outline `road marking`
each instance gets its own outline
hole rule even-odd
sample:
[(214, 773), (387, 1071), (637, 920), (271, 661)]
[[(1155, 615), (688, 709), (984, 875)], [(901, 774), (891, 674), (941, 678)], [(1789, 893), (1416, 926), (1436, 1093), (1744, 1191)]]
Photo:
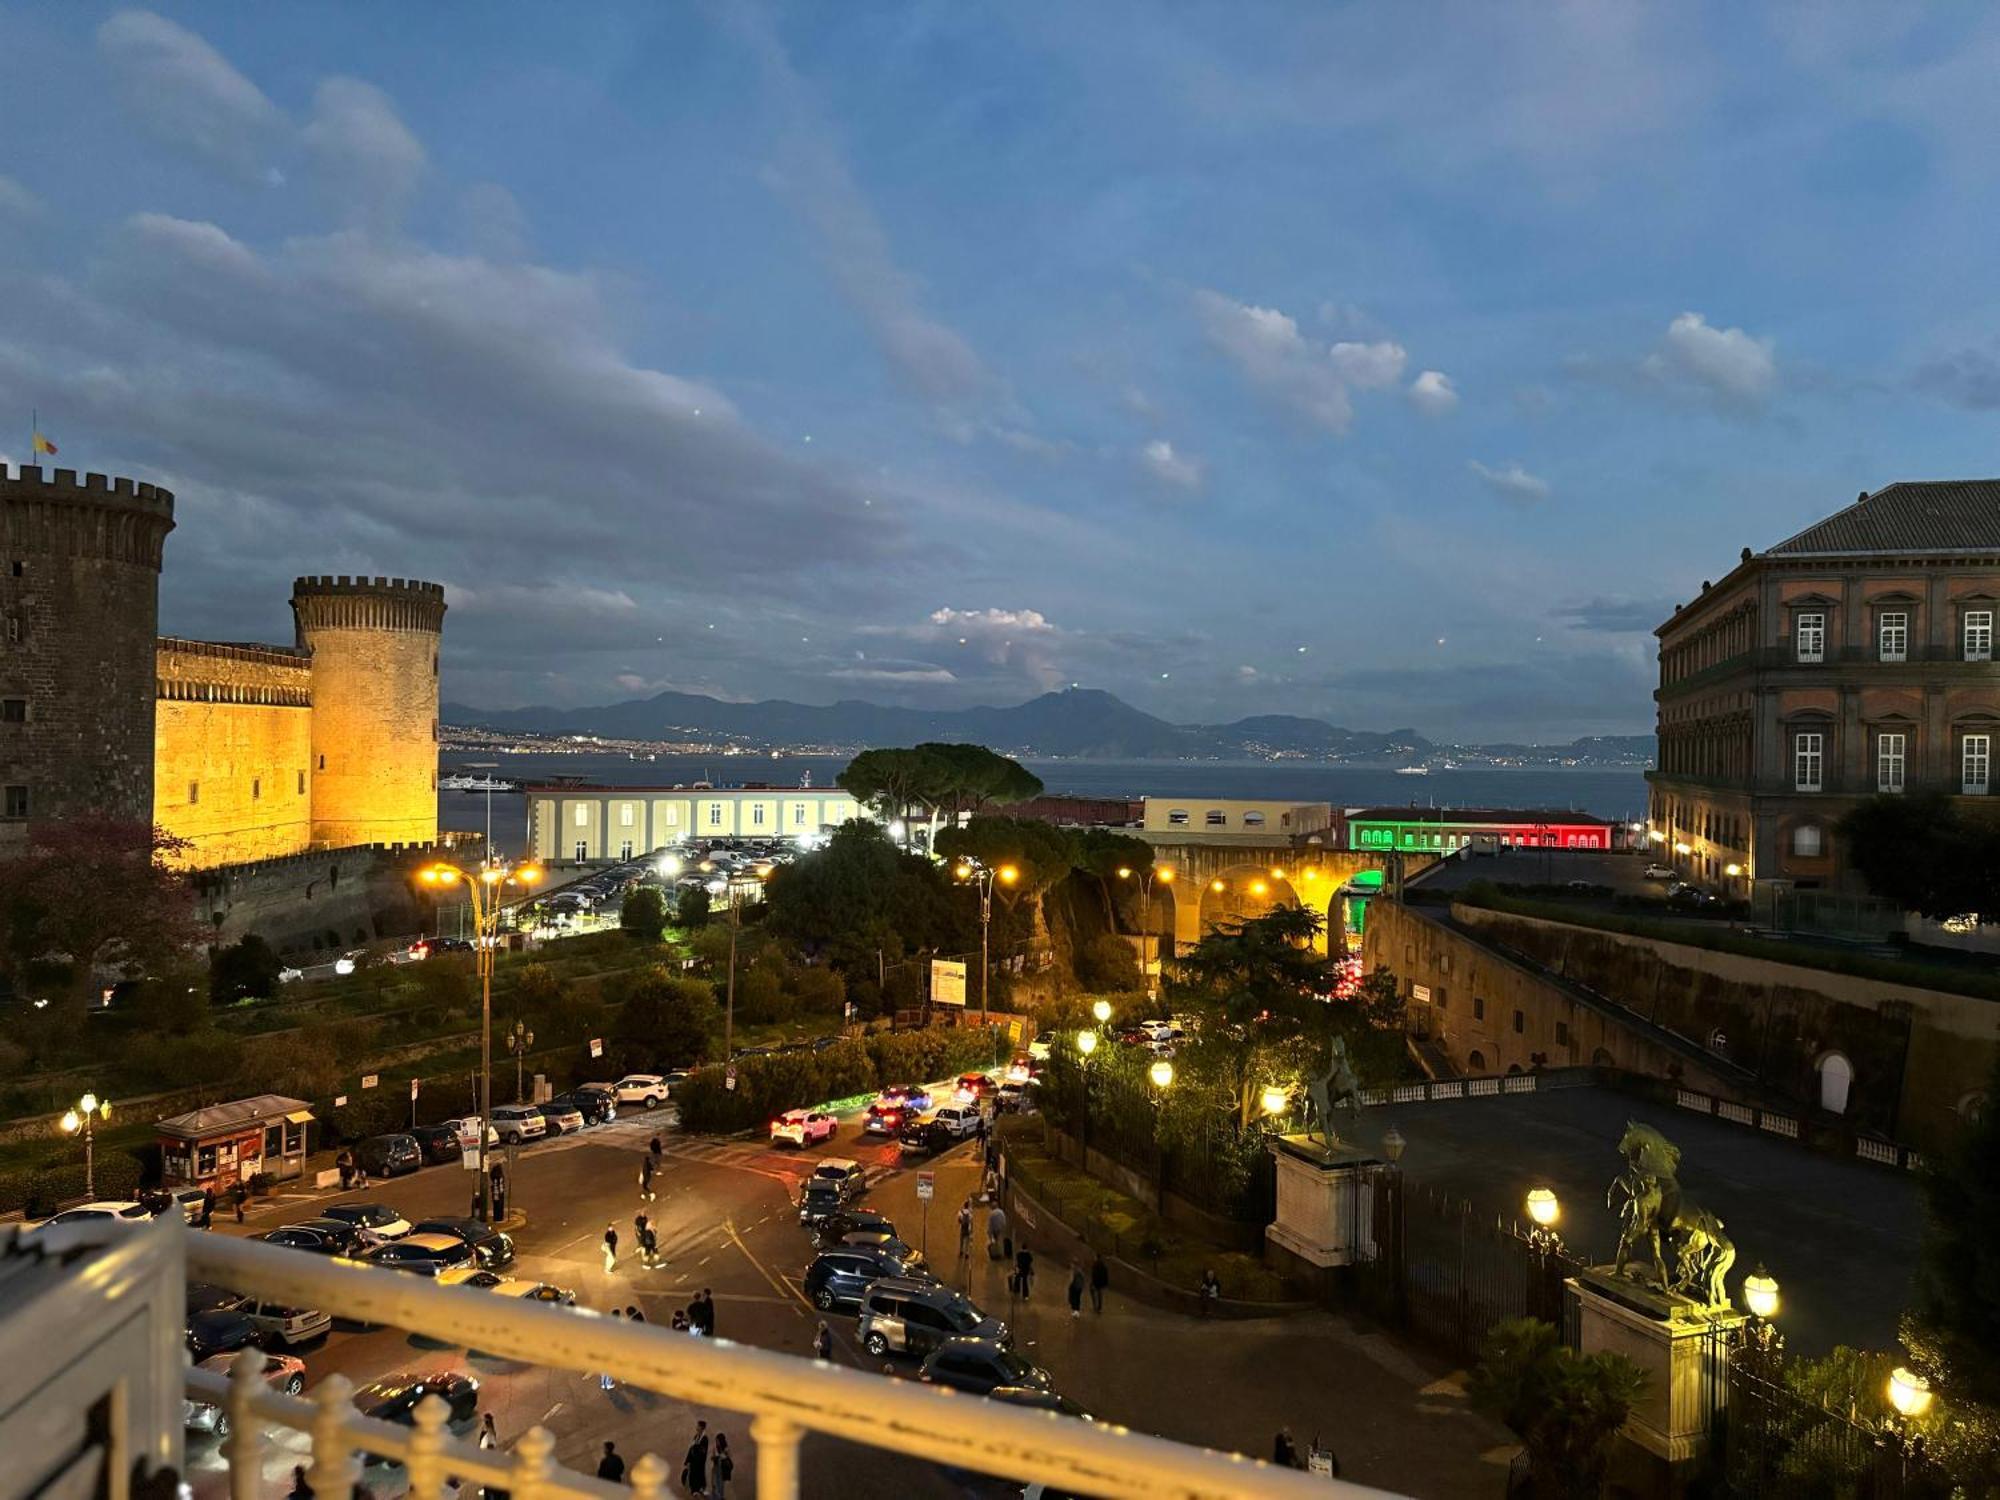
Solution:
[(558, 1401), (545, 1412), (541, 1420), (545, 1424), (552, 1419), (565, 1408), (566, 1402)]
[(746, 1245), (738, 1234), (733, 1221), (725, 1220), (724, 1227), (728, 1237), (765, 1280), (779, 1293), (796, 1299), (798, 1305), (796, 1309), (803, 1316), (809, 1315), (813, 1309), (811, 1304), (800, 1290), (792, 1286), (790, 1282), (773, 1274)]

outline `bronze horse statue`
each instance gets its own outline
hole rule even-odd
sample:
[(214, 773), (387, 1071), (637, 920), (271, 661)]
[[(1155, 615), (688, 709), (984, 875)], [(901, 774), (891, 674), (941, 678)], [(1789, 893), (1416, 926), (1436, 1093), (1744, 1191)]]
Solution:
[[(1719, 1219), (1712, 1213), (1683, 1198), (1677, 1176), (1681, 1152), (1653, 1127), (1630, 1121), (1618, 1146), (1625, 1165), (1607, 1193), (1607, 1207), (1617, 1206), (1622, 1225), (1613, 1274), (1627, 1274), (1628, 1263), (1639, 1260), (1639, 1278), (1713, 1307), (1730, 1307), (1725, 1277), (1737, 1254)], [(1646, 1260), (1651, 1261), (1651, 1276), (1644, 1274)]]
[(1332, 1039), (1328, 1064), (1324, 1073), (1309, 1080), (1306, 1091), (1316, 1131), (1309, 1129), (1307, 1135), (1309, 1139), (1316, 1133), (1324, 1144), (1332, 1146), (1339, 1140), (1333, 1126), (1333, 1113), (1336, 1108), (1345, 1107), (1358, 1114), (1361, 1104), (1359, 1079), (1348, 1057), (1344, 1038), (1337, 1036)]

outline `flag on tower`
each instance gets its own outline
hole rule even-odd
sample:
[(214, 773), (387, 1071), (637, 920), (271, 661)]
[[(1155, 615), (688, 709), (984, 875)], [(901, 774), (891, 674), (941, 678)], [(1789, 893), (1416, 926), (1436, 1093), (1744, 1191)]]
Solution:
[(40, 432), (36, 431), (32, 436), (32, 449), (35, 454), (57, 455), (58, 447)]

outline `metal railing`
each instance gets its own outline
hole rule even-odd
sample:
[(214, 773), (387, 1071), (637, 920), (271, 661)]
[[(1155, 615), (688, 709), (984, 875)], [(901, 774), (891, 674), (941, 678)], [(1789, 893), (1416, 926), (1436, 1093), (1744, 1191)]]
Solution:
[[(188, 1235), (185, 1248), (190, 1274), (225, 1286), (371, 1324), (392, 1326), (491, 1354), (578, 1372), (606, 1372), (650, 1392), (746, 1414), (755, 1451), (755, 1493), (760, 1500), (796, 1500), (801, 1440), (811, 1432), (960, 1469), (1043, 1480), (1053, 1489), (1137, 1500), (1225, 1500), (1385, 1493), (1159, 1438), (777, 1353), (548, 1305), (531, 1305), (371, 1267), (337, 1264), (289, 1249), (230, 1237)], [(358, 1453), (380, 1454), (407, 1467), (410, 1500), (440, 1500), (451, 1478), (505, 1490), (516, 1500), (609, 1500), (624, 1490), (554, 1464), (554, 1435), (533, 1426), (504, 1457), (447, 1435), (444, 1404), (430, 1397), (416, 1410), (414, 1427), (401, 1427), (365, 1417), (351, 1404), (352, 1388), (339, 1374), (323, 1378), (310, 1398), (289, 1397), (264, 1387), (255, 1350), (225, 1378), (193, 1369), (187, 1383), (193, 1399), (220, 1402), (232, 1429), (224, 1443), (232, 1500), (259, 1500), (270, 1428), (303, 1432), (310, 1441), (309, 1484), (320, 1495), (347, 1495), (358, 1478)], [(632, 1466), (629, 1488), (644, 1500), (664, 1495), (669, 1470), (650, 1452)]]

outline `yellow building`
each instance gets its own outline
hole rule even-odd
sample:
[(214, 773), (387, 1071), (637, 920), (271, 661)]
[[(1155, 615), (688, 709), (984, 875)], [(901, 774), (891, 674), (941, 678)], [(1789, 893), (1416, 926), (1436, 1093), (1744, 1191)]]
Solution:
[(535, 858), (549, 862), (589, 863), (628, 860), (690, 840), (723, 838), (769, 840), (814, 837), (865, 813), (853, 795), (837, 787), (618, 787), (559, 783), (525, 787), (529, 821), (530, 848)]
[(1237, 844), (1266, 837), (1284, 843), (1296, 836), (1329, 830), (1333, 823), (1333, 808), (1328, 803), (1299, 803), (1271, 800), (1149, 796), (1144, 799), (1143, 828), (1146, 833), (1224, 837)]
[(153, 813), (155, 823), (192, 846), (179, 857), (185, 866), (203, 869), (331, 848), (428, 844), (437, 838), (438, 649), (445, 606), (442, 586), (413, 579), (302, 577), (294, 585), (295, 644), (291, 647), (216, 643), (167, 638), (158, 640)]

